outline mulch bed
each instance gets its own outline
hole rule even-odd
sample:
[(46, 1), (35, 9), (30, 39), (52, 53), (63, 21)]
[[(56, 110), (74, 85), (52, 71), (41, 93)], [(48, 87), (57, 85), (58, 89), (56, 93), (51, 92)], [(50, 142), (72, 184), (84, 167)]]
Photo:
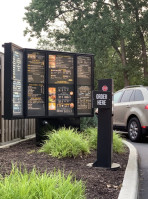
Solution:
[(87, 199), (117, 199), (121, 188), (125, 170), (127, 164), (129, 151), (126, 147), (126, 154), (118, 154), (114, 153), (112, 161), (121, 165), (121, 169), (114, 171), (108, 169), (100, 168), (91, 168), (85, 165), (95, 162), (96, 158), (96, 151), (93, 151), (90, 155), (81, 157), (75, 159), (71, 158), (57, 159), (43, 153), (38, 153), (39, 147), (36, 146), (35, 139), (30, 139), (32, 140), (25, 141), (13, 146), (4, 149), (0, 149), (0, 174), (4, 175), (10, 173), (12, 166), (11, 162), (25, 165), (28, 171), (32, 170), (33, 166), (40, 170), (40, 172), (44, 172), (46, 170), (49, 172), (55, 170), (53, 169), (59, 170), (57, 169), (63, 170), (67, 173), (72, 172), (76, 177), (79, 181), (80, 179), (86, 182), (86, 189)]

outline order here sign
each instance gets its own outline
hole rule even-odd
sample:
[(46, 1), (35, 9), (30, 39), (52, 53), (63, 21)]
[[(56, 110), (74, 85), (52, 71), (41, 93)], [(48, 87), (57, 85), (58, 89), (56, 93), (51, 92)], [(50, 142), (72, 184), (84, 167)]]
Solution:
[(111, 108), (112, 102), (112, 97), (111, 92), (107, 91), (93, 91), (93, 108)]

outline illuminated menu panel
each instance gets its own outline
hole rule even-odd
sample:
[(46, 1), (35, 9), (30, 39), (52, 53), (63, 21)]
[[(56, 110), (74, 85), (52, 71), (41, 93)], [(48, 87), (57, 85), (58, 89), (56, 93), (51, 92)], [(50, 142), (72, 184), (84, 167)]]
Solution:
[(80, 85), (91, 85), (91, 58), (86, 56), (78, 56), (77, 59), (77, 84)]
[(34, 52), (32, 53), (28, 53), (27, 60), (28, 60), (27, 67), (28, 79), (28, 83), (44, 83), (45, 69), (45, 55), (42, 53), (38, 52)]
[(40, 116), (44, 116), (45, 114), (45, 103), (44, 88), (44, 84), (28, 84), (28, 115), (33, 116), (33, 115)]
[(22, 77), (23, 69), (23, 55), (21, 51), (19, 50), (15, 50), (15, 47), (13, 50), (13, 115), (15, 116), (24, 114), (23, 113), (23, 75)]
[(92, 107), (91, 102), (92, 104), (91, 100), (92, 102), (91, 95), (91, 87), (89, 86), (78, 86), (77, 91), (77, 111), (78, 115), (89, 114), (91, 114), (92, 110)]
[(91, 92), (92, 86), (91, 88), (92, 80), (92, 64), (91, 57), (85, 56), (77, 56), (77, 114), (79, 115), (92, 114), (92, 101)]
[(27, 53), (27, 61), (28, 87), (28, 116), (45, 116), (45, 96), (44, 92), (45, 74), (45, 57), (44, 53), (38, 52)]
[(65, 86), (61, 86), (49, 87), (48, 90), (48, 114), (49, 116), (68, 115), (74, 115), (74, 90), (73, 86), (69, 85)]
[(67, 55), (50, 55), (48, 56), (49, 64), (49, 78), (48, 83), (51, 84), (73, 84), (74, 82), (74, 65), (73, 56)]

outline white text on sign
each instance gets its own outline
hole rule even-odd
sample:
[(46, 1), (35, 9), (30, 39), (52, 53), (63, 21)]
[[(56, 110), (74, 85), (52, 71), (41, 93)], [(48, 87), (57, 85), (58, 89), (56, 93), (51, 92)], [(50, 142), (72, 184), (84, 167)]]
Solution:
[(106, 105), (106, 100), (97, 100), (97, 105)]
[(104, 99), (107, 99), (107, 94), (96, 94), (96, 99), (102, 99), (100, 100)]
[(96, 94), (97, 104), (98, 105), (102, 105), (106, 106), (106, 101), (108, 97), (107, 94)]

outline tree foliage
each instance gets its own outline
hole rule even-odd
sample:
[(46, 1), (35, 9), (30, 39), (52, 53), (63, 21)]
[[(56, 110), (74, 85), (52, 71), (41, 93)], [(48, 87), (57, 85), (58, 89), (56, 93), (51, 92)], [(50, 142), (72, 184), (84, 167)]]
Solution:
[(128, 1), (122, 0), (64, 0), (33, 0), (26, 9), (25, 18), (30, 27), (25, 29), (25, 34), (29, 33), (31, 37), (35, 36), (41, 38), (43, 32), (46, 32), (47, 38), (40, 40), (40, 45), (45, 44), (45, 40), (49, 38), (48, 45), (52, 46), (53, 41), (54, 39), (56, 49), (63, 47), (81, 52), (93, 53), (95, 54), (96, 64), (95, 69), (96, 79), (101, 78), (114, 78), (116, 88), (125, 86), (124, 85), (144, 83), (148, 80), (148, 59), (147, 55), (148, 35), (148, 9), (147, 11), (148, 4), (147, 0), (132, 0)]

